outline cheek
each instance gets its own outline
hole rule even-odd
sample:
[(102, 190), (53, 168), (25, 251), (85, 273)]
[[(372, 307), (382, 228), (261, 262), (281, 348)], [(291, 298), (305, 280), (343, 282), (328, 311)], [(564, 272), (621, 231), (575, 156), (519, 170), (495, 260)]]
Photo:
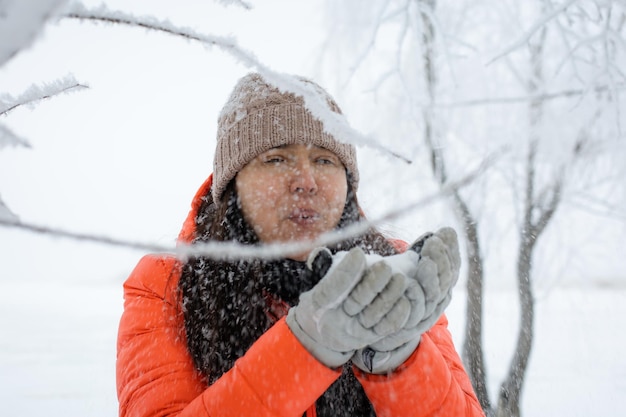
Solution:
[(267, 211), (268, 201), (271, 197), (268, 192), (270, 190), (254, 189), (239, 195), (242, 211), (247, 220), (252, 222), (256, 221), (259, 217), (263, 217), (263, 214), (267, 215)]
[(266, 228), (268, 224), (275, 223), (274, 215), (276, 215), (275, 202), (279, 193), (277, 184), (270, 184), (270, 181), (265, 180), (258, 175), (245, 175), (238, 179), (237, 186), (237, 190), (241, 207), (244, 217), (249, 224), (255, 228), (261, 227)]
[(328, 206), (330, 210), (330, 215), (334, 222), (339, 223), (338, 222), (343, 212), (346, 203), (347, 197), (347, 185), (344, 178), (344, 180), (339, 179), (329, 184), (333, 185), (327, 190), (327, 196)]
[(338, 224), (338, 222), (342, 215), (345, 207), (346, 202), (346, 198), (342, 198), (338, 198), (335, 200), (331, 210), (333, 216), (336, 220)]

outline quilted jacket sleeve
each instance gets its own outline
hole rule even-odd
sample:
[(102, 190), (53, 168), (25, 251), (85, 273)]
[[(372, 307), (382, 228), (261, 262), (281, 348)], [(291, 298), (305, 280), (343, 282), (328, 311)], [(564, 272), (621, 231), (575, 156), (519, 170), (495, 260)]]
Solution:
[(447, 319), (444, 314), (431, 329), (423, 335), (417, 349), (405, 363), (389, 375), (374, 375), (355, 370), (357, 377), (363, 386), (379, 417), (393, 416), (397, 417), (456, 416), (454, 417), (484, 416), (471, 384), (453, 344), (452, 338), (447, 328)]
[(240, 416), (245, 415), (268, 416), (300, 416), (339, 376), (339, 371), (329, 369), (314, 359), (293, 336), (283, 319), (279, 321), (254, 343), (245, 355), (238, 360), (233, 368), (208, 388), (204, 379), (196, 371), (187, 350), (176, 289), (180, 271), (177, 259), (160, 256), (146, 256), (141, 260), (124, 285), (124, 311), (119, 325), (117, 367), (117, 388), (121, 417), (193, 416)]

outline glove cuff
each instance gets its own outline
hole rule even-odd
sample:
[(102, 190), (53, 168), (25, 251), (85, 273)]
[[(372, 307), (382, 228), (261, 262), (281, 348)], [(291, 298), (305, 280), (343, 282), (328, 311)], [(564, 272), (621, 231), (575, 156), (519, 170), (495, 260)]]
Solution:
[(402, 345), (391, 351), (379, 351), (368, 348), (358, 350), (352, 358), (352, 363), (358, 368), (365, 372), (373, 374), (387, 374), (394, 370), (407, 360), (419, 345), (421, 337), (419, 336)]
[(289, 311), (286, 318), (286, 323), (291, 331), (308, 352), (320, 362), (332, 369), (342, 366), (353, 356), (354, 351), (346, 352), (340, 352), (329, 349), (308, 335), (302, 328), (298, 322), (296, 316), (295, 311), (292, 307)]

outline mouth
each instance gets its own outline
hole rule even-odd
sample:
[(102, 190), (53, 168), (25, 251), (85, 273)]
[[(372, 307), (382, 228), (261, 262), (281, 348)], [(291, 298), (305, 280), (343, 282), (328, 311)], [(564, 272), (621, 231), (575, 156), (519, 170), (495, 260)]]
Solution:
[(314, 210), (297, 208), (293, 210), (289, 213), (288, 219), (296, 224), (300, 224), (305, 225), (315, 223), (320, 217), (319, 213)]

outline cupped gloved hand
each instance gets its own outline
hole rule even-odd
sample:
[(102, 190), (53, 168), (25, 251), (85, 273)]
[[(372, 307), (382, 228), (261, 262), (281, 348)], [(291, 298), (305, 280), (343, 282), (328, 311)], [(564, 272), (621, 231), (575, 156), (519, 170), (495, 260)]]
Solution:
[(422, 334), (434, 325), (450, 302), (452, 290), (457, 281), (461, 262), (456, 233), (452, 228), (442, 228), (434, 234), (428, 233), (419, 238), (406, 253), (389, 257), (382, 260), (391, 266), (394, 274), (402, 275), (408, 281), (406, 295), (411, 305), (410, 318), (402, 329), (355, 353), (352, 360), (355, 366), (367, 372), (380, 374), (389, 372), (401, 365), (413, 352), (419, 344)]
[(439, 230), (433, 235), (426, 239), (420, 252), (421, 258), (418, 267), (418, 280), (426, 296), (425, 316), (420, 325), (428, 329), (436, 322), (441, 314), (450, 303), (452, 291), (458, 280), (461, 261), (457, 235), (453, 228), (447, 227)]
[(398, 331), (406, 324), (410, 314), (410, 304), (405, 295), (406, 289), (406, 281), (393, 274), (389, 266), (381, 263), (366, 269), (367, 262), (364, 252), (359, 248), (354, 248), (348, 252), (344, 252), (333, 257), (327, 249), (318, 250), (311, 254), (307, 263), (308, 268), (323, 277), (315, 287), (301, 295), (298, 305), (291, 308), (286, 319), (288, 326), (305, 348), (322, 363), (332, 368), (340, 366), (348, 361), (356, 350), (375, 343), (382, 338)]

